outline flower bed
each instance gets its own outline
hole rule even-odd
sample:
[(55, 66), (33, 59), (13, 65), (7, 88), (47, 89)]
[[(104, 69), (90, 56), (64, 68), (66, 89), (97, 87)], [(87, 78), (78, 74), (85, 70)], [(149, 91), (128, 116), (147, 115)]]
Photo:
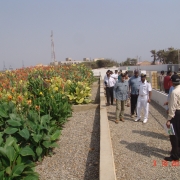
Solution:
[(71, 115), (72, 111), (71, 104), (86, 104), (90, 102), (91, 90), (90, 86), (93, 81), (93, 74), (91, 70), (82, 65), (73, 65), (71, 66), (57, 66), (39, 67), (20, 69), (14, 71), (10, 71), (0, 74), (0, 151), (0, 179), (38, 179), (38, 175), (34, 171), (34, 161), (41, 161), (44, 156), (50, 154), (53, 148), (57, 146), (56, 141), (59, 137), (61, 132), (62, 126)]

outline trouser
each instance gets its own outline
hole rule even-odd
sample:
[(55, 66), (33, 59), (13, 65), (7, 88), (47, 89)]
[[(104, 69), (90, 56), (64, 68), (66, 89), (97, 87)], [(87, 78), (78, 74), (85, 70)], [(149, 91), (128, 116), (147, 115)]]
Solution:
[(135, 95), (131, 94), (131, 114), (134, 115), (136, 109), (138, 96), (139, 95)]
[(160, 90), (160, 91), (164, 91), (164, 83), (163, 82), (159, 82)]
[(109, 101), (111, 98), (111, 104), (113, 104), (113, 88), (115, 87), (106, 87), (106, 92), (107, 104), (110, 104)]
[(137, 104), (137, 118), (140, 119), (141, 117), (141, 111), (143, 108), (144, 112), (144, 119), (148, 119), (149, 105), (150, 104), (146, 101), (148, 101), (148, 96), (147, 95), (143, 96), (139, 95), (138, 97)]
[(172, 148), (171, 152), (171, 156), (175, 159), (179, 159), (180, 157), (180, 110), (176, 110), (174, 118), (173, 117), (171, 121), (170, 121), (172, 124), (174, 129), (175, 135), (170, 135), (170, 140)]
[(121, 120), (124, 116), (125, 102), (125, 101), (116, 100), (116, 120), (119, 120), (119, 117)]
[(165, 89), (165, 93), (169, 94), (169, 89)]

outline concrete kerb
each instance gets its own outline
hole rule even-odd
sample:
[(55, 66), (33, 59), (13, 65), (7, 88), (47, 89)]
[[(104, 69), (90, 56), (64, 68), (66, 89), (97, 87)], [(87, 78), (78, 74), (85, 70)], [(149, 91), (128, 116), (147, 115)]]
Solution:
[(104, 95), (104, 91), (103, 82), (101, 78), (100, 79), (100, 162), (99, 175), (99, 179), (102, 180), (116, 180), (116, 176), (115, 169), (113, 152), (111, 139), (109, 125), (107, 113), (106, 107), (106, 103)]

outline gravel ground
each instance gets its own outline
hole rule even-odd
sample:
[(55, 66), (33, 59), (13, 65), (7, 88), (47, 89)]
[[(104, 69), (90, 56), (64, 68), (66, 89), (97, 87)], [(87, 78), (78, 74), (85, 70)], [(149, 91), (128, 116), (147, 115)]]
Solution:
[(171, 149), (169, 138), (166, 134), (163, 126), (166, 122), (167, 117), (166, 113), (164, 109), (153, 102), (152, 102), (150, 106), (149, 120), (145, 125), (141, 122), (135, 122), (130, 116), (130, 108), (126, 107), (125, 114), (125, 122), (119, 122), (119, 124), (114, 124), (115, 116), (115, 105), (107, 107), (109, 121), (112, 140), (112, 144), (113, 148), (115, 163), (116, 170), (117, 180), (176, 180), (180, 179), (180, 166), (172, 166), (172, 163), (168, 162), (168, 166), (163, 166), (162, 162), (164, 157), (168, 156)]
[[(60, 138), (58, 142), (59, 148), (54, 148), (54, 155), (51, 157), (45, 157), (41, 165), (36, 166), (36, 170), (40, 175), (40, 180), (99, 180), (99, 174), (100, 140), (100, 112), (99, 108), (96, 109), (91, 109), (87, 111), (73, 112), (72, 117), (68, 119), (68, 121), (65, 125), (62, 131)], [(94, 82), (92, 88), (91, 92), (92, 96), (91, 98), (94, 103), (99, 103), (99, 86), (98, 82)]]

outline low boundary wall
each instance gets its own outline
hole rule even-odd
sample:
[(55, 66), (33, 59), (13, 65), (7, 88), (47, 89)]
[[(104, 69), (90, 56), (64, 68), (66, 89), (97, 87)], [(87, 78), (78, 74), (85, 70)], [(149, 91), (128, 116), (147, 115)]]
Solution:
[(158, 104), (165, 109), (167, 109), (167, 106), (164, 106), (164, 103), (168, 101), (167, 100), (168, 95), (162, 92), (158, 91), (154, 89), (152, 91), (152, 98), (150, 98)]
[(103, 81), (101, 77), (100, 80), (100, 162), (99, 175), (99, 179), (102, 180), (116, 180), (116, 176), (115, 169), (113, 152), (111, 139), (110, 132), (109, 124), (108, 119), (106, 107), (106, 102), (104, 94), (104, 90)]

